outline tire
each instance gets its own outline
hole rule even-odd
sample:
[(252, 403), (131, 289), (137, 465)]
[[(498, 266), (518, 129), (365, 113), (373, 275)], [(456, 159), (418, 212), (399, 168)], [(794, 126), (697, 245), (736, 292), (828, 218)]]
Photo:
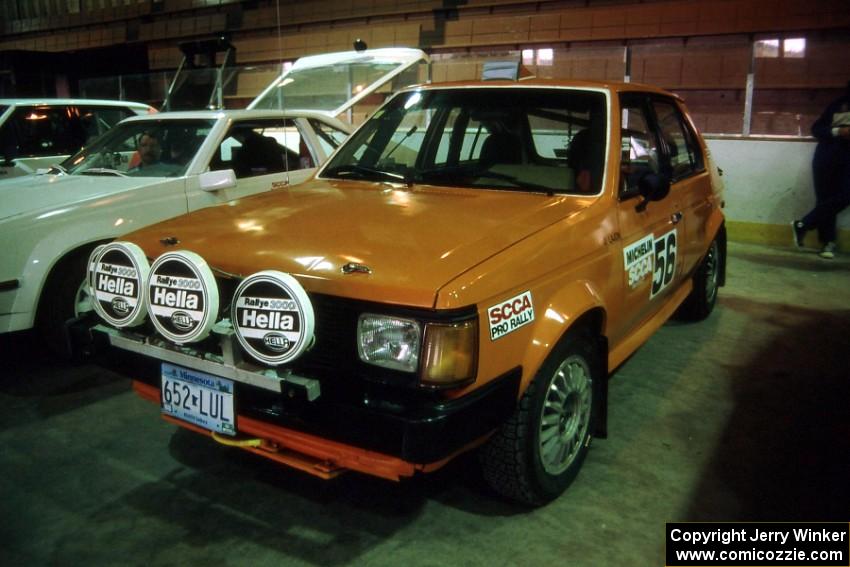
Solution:
[(52, 270), (41, 294), (36, 320), (36, 329), (49, 350), (59, 357), (67, 359), (73, 355), (66, 331), (66, 324), (68, 320), (78, 317), (91, 310), (88, 287), (85, 282), (88, 258), (90, 250), (81, 250), (63, 258)]
[(536, 506), (547, 503), (562, 494), (576, 477), (586, 456), (594, 426), (595, 412), (594, 405), (595, 384), (604, 377), (599, 376), (595, 344), (586, 334), (570, 334), (563, 339), (545, 361), (521, 398), (514, 414), (480, 450), (479, 455), (484, 477), (494, 490), (508, 498), (524, 504)]
[(717, 299), (718, 291), (721, 281), (722, 266), (725, 261), (718, 239), (714, 238), (706, 254), (693, 277), (693, 288), (691, 292), (679, 308), (676, 314), (677, 319), (692, 321), (698, 321), (706, 319), (714, 309)]

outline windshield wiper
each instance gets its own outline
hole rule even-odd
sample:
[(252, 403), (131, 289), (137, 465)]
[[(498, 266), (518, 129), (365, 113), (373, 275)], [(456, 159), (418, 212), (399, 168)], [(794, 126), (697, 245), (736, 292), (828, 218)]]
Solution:
[(554, 189), (538, 184), (522, 181), (520, 181), (517, 177), (492, 171), (479, 171), (473, 173), (472, 176), (479, 179), (484, 178), (503, 180), (513, 184), (518, 188), (534, 190), (548, 193), (550, 195), (554, 195)]
[(404, 183), (408, 183), (408, 179), (404, 175), (400, 174), (359, 165), (341, 165), (323, 172), (324, 174), (330, 176), (347, 177), (353, 175), (359, 176), (359, 178), (369, 180), (371, 176), (376, 176), (387, 179)]
[(84, 171), (80, 172), (81, 175), (110, 175), (122, 177), (129, 177), (124, 173), (114, 169), (106, 168), (98, 167), (100, 168), (90, 168)]
[(418, 172), (416, 176), (417, 181), (424, 182), (435, 179), (439, 179), (445, 182), (453, 179), (460, 180), (485, 179), (494, 179), (506, 181), (512, 184), (516, 188), (544, 192), (551, 196), (556, 191), (549, 187), (519, 180), (517, 177), (506, 174), (485, 170), (476, 170), (461, 166), (451, 166)]

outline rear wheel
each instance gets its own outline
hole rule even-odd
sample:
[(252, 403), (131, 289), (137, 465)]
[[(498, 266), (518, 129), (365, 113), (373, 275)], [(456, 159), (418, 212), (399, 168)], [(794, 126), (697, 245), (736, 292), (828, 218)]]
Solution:
[(693, 277), (693, 288), (691, 292), (677, 311), (677, 318), (694, 321), (702, 320), (708, 317), (713, 310), (716, 303), (721, 274), (722, 264), (725, 260), (722, 255), (721, 248), (716, 238), (711, 244), (705, 256)]
[(83, 315), (92, 309), (88, 286), (85, 281), (89, 250), (76, 251), (61, 260), (53, 269), (42, 291), (36, 321), (37, 330), (48, 348), (57, 355), (68, 359), (72, 354), (66, 330), (66, 324), (69, 320)]
[(480, 454), (484, 477), (495, 490), (508, 498), (530, 505), (541, 505), (559, 496), (575, 479), (586, 455), (593, 430), (594, 410), (594, 380), (599, 380), (594, 343), (587, 335), (575, 334), (563, 339), (543, 365), (520, 400), (514, 415), (481, 449)]

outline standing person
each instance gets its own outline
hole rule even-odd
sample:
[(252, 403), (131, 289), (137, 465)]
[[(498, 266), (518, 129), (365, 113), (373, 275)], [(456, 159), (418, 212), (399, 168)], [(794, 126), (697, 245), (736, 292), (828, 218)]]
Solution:
[(792, 222), (795, 244), (802, 247), (803, 239), (807, 231), (816, 228), (823, 247), (819, 254), (822, 258), (833, 259), (837, 245), (836, 216), (850, 204), (850, 81), (844, 94), (830, 104), (812, 127), (812, 133), (818, 141), (813, 160), (813, 177), (816, 202), (814, 209), (801, 219)]

